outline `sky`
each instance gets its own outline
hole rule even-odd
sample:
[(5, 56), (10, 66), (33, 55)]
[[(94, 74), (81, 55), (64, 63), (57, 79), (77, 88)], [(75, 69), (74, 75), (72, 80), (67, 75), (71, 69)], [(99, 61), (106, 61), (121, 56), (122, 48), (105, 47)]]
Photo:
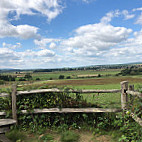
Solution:
[(26, 69), (49, 68), (76, 67), (93, 65), (118, 64), (136, 62), (142, 62), (142, 0), (0, 0), (0, 69), (5, 68)]

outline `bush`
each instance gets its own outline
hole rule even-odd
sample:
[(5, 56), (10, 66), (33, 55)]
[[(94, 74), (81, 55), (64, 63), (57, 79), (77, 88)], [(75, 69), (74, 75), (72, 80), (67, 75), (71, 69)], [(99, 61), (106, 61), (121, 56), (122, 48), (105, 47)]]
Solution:
[(4, 84), (4, 81), (2, 80), (0, 80), (0, 85)]
[(18, 131), (18, 130), (14, 130), (6, 134), (7, 137), (11, 140), (13, 141), (11, 142), (22, 141), (26, 139), (26, 135), (23, 133)]
[(40, 78), (36, 78), (36, 81), (40, 80)]
[(19, 78), (19, 81), (26, 81), (26, 79), (24, 78)]
[(54, 140), (53, 136), (49, 134), (47, 134), (43, 135), (40, 139), (44, 141), (42, 142), (46, 142), (47, 140), (47, 142), (53, 140)]
[(67, 131), (63, 133), (62, 132), (61, 138), (61, 142), (78, 142), (79, 138), (79, 135), (78, 134), (71, 131)]
[(28, 74), (25, 74), (24, 78), (30, 80), (32, 80), (32, 75), (31, 77), (30, 73), (26, 73)]
[(64, 75), (60, 75), (59, 78), (60, 79), (64, 79)]
[(71, 79), (71, 77), (69, 76), (67, 76), (66, 79)]
[(98, 77), (101, 77), (101, 74), (98, 74)]

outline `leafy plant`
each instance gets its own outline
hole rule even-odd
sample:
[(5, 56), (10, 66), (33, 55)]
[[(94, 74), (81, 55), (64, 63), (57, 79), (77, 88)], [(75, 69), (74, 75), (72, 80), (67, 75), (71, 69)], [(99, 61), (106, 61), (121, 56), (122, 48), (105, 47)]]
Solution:
[(51, 142), (49, 141), (54, 140), (53, 136), (49, 134), (46, 134), (44, 135), (39, 139), (43, 141), (41, 142)]
[(76, 133), (71, 131), (67, 131), (61, 134), (61, 140), (60, 138), (61, 142), (78, 142), (79, 138), (79, 135)]
[(26, 135), (22, 132), (21, 132), (16, 129), (14, 130), (13, 130), (6, 134), (7, 137), (13, 142), (19, 142), (26, 139)]

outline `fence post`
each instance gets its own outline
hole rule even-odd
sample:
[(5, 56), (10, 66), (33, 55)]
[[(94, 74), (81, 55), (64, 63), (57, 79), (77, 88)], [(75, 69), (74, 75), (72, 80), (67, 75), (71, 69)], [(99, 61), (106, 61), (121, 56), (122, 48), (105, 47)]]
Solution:
[(12, 118), (17, 121), (17, 114), (16, 101), (17, 85), (18, 84), (14, 84), (13, 86), (12, 84)]
[(134, 91), (134, 85), (129, 85), (129, 89), (130, 91)]
[[(135, 98), (134, 96), (130, 95), (130, 100), (132, 105)], [(134, 91), (134, 85), (129, 85), (129, 91)]]
[(128, 90), (128, 81), (124, 81), (120, 83), (121, 85), (121, 107), (124, 111), (126, 109), (127, 105), (128, 99), (126, 91)]

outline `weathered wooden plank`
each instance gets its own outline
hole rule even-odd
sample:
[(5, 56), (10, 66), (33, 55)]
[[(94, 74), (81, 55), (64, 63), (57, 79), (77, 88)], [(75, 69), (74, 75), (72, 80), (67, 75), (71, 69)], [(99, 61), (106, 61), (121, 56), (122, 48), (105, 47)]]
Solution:
[(16, 120), (12, 119), (0, 119), (0, 126), (2, 126), (11, 125), (16, 123)]
[[(135, 96), (130, 95), (130, 104), (133, 104), (133, 102), (135, 98)], [(129, 89), (127, 90), (131, 91), (134, 91), (134, 85), (129, 85)], [(127, 94), (127, 91), (126, 92)]]
[(16, 101), (17, 85), (15, 83), (12, 87), (12, 118), (17, 121), (17, 114)]
[(142, 93), (133, 91), (127, 90), (129, 91), (126, 91), (127, 94), (131, 94), (132, 96), (136, 96), (140, 98), (142, 98)]
[(4, 134), (0, 134), (0, 142), (13, 142), (7, 138)]
[(0, 97), (8, 97), (11, 96), (7, 93), (0, 93)]
[(51, 112), (62, 113), (70, 113), (79, 112), (86, 113), (101, 112), (120, 112), (123, 110), (119, 109), (110, 109), (96, 108), (61, 108), (63, 109), (55, 108), (51, 108), (47, 109), (34, 109), (34, 110), (30, 112), (26, 110), (21, 110), (21, 113), (25, 114), (28, 113), (47, 113)]
[(0, 116), (2, 116), (6, 115), (6, 112), (0, 112)]
[(9, 126), (2, 126), (4, 127), (0, 127), (0, 134), (4, 134), (4, 133), (9, 131)]
[(17, 94), (18, 95), (35, 94), (33, 93), (65, 93), (63, 92), (70, 93), (117, 93), (122, 91), (117, 89), (109, 90), (60, 90), (56, 88), (52, 88), (54, 89), (42, 89), (38, 90), (24, 91), (18, 91)]
[(138, 117), (133, 113), (130, 114), (133, 119), (141, 126), (142, 126), (142, 119)]
[(128, 100), (126, 91), (128, 90), (128, 81), (124, 81), (120, 83), (121, 85), (121, 107), (124, 111), (127, 107), (127, 104)]

